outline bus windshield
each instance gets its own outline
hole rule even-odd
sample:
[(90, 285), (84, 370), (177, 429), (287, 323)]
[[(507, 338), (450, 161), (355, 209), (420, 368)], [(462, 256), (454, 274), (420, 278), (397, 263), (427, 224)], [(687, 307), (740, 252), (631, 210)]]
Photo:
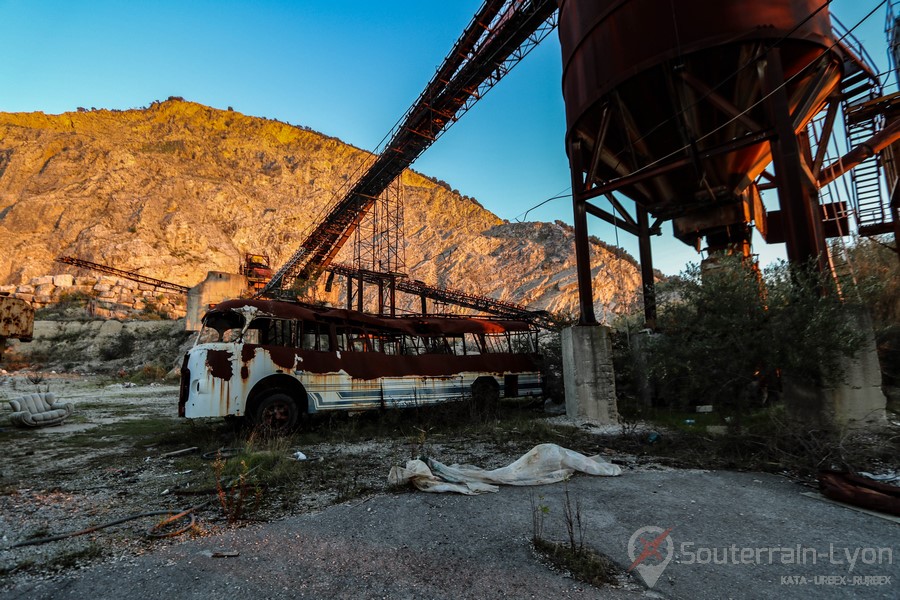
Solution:
[(212, 312), (208, 314), (204, 320), (203, 325), (195, 344), (202, 344), (224, 342), (236, 342), (240, 341), (245, 322), (244, 315), (238, 312), (230, 311), (225, 312)]

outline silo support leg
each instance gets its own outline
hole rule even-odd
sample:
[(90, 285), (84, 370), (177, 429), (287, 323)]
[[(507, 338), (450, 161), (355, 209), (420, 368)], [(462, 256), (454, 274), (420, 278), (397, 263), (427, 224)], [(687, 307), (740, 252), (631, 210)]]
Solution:
[(824, 232), (818, 209), (817, 192), (804, 173), (799, 143), (792, 124), (779, 49), (775, 48), (768, 53), (764, 79), (764, 88), (768, 98), (766, 102), (772, 121), (775, 125), (776, 137), (771, 143), (771, 147), (780, 207), (784, 215), (785, 235), (788, 259), (792, 263), (803, 263), (810, 260), (816, 260), (820, 271), (826, 270)]
[(643, 298), (644, 302), (645, 324), (647, 328), (654, 330), (656, 326), (657, 311), (655, 291), (655, 286), (650, 235), (649, 215), (647, 210), (641, 206), (637, 204), (637, 219), (639, 231), (639, 254), (641, 270)]

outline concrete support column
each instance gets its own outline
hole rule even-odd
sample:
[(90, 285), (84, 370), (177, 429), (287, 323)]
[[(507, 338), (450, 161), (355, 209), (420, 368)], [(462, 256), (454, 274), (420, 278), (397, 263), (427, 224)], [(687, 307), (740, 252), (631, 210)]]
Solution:
[(564, 381), (566, 402), (566, 413), (570, 418), (587, 420), (600, 424), (614, 424), (618, 422), (614, 372), (612, 360), (612, 349), (609, 328), (598, 325), (577, 325), (563, 330), (561, 336)]
[(856, 318), (859, 329), (867, 333), (865, 342), (855, 357), (842, 359), (843, 378), (839, 383), (824, 387), (808, 381), (798, 381), (785, 374), (784, 391), (784, 402), (789, 415), (798, 421), (813, 427), (832, 426), (841, 429), (856, 429), (886, 425), (886, 398), (882, 388), (882, 376), (871, 321), (865, 313), (859, 313)]

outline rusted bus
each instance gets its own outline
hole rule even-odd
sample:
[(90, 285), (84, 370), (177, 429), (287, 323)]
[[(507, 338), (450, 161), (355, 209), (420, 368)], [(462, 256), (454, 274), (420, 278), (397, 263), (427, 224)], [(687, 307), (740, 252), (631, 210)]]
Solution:
[(378, 317), (354, 311), (267, 300), (237, 300), (221, 303), (207, 314), (196, 344), (188, 353), (183, 364), (179, 414), (188, 417), (243, 416), (278, 427), (292, 427), (300, 414), (334, 410), (355, 410), (417, 406), (463, 399), (477, 390), (490, 401), (505, 395), (540, 395), (542, 391), (538, 363), (536, 330), (526, 322), (510, 320), (444, 317)]
[(0, 296), (0, 339), (14, 338), (24, 341), (30, 341), (33, 335), (34, 317), (34, 311), (31, 305), (23, 300), (9, 296)]

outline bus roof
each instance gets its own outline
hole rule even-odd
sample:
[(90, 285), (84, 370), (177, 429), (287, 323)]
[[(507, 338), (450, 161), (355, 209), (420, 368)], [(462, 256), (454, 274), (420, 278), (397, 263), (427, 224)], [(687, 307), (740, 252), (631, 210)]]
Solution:
[(528, 331), (533, 329), (532, 324), (522, 320), (452, 316), (402, 316), (398, 317), (378, 316), (351, 310), (317, 306), (296, 302), (254, 299), (237, 299), (223, 301), (210, 310), (208, 314), (223, 313), (234, 311), (240, 312), (244, 307), (251, 307), (258, 310), (259, 314), (284, 319), (296, 319), (306, 321), (335, 322), (343, 322), (347, 324), (419, 335), (438, 334), (461, 335), (466, 333), (487, 334)]

